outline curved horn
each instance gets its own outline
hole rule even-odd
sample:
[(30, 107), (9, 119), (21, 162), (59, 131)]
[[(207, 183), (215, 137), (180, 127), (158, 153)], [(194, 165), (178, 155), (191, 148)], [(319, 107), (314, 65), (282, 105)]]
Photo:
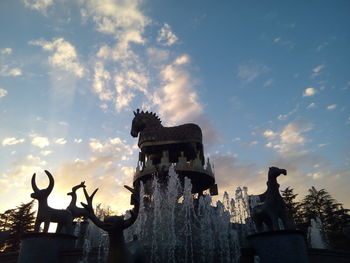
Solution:
[(36, 173), (34, 173), (31, 180), (32, 188), (34, 191), (34, 192), (38, 192), (39, 190), (39, 188), (37, 186), (35, 181)]
[(54, 186), (54, 179), (50, 172), (49, 173), (46, 169), (45, 172), (47, 175), (49, 179), (49, 186), (47, 188), (48, 191), (51, 192)]

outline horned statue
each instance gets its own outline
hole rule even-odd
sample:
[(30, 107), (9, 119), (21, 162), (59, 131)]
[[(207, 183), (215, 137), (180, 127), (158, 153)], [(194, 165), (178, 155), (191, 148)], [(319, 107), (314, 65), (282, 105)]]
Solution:
[(281, 220), (285, 229), (295, 229), (295, 225), (293, 219), (289, 213), (286, 206), (284, 201), (279, 191), (279, 185), (277, 182), (277, 177), (282, 174), (287, 176), (287, 170), (275, 167), (270, 167), (268, 174), (267, 189), (264, 193), (259, 195), (260, 203), (252, 208), (251, 215), (256, 227), (258, 232), (263, 232), (263, 224), (265, 223), (269, 230), (281, 230), (279, 226), (279, 219)]
[(73, 217), (73, 219), (82, 217), (83, 219), (87, 219), (88, 215), (88, 213), (86, 209), (79, 207), (76, 206), (77, 196), (76, 191), (80, 188), (86, 188), (85, 183), (86, 182), (81, 182), (81, 183), (73, 187), (71, 192), (67, 193), (68, 196), (69, 194), (72, 198), (71, 201), (69, 205), (66, 209), (70, 211)]
[(32, 177), (31, 182), (34, 193), (31, 194), (31, 197), (38, 200), (39, 203), (37, 215), (34, 228), (34, 232), (39, 232), (41, 223), (44, 222), (43, 232), (47, 233), (49, 228), (50, 222), (54, 222), (58, 224), (57, 225), (56, 233), (61, 233), (72, 234), (72, 223), (73, 219), (71, 211), (66, 210), (62, 210), (51, 208), (48, 204), (47, 199), (53, 189), (54, 185), (54, 179), (50, 172), (44, 170), (49, 179), (49, 186), (45, 189), (39, 189), (36, 184), (36, 174), (34, 173)]
[(131, 254), (126, 246), (123, 234), (123, 230), (131, 226), (136, 220), (138, 215), (139, 207), (139, 201), (133, 188), (127, 186), (123, 186), (133, 193), (131, 197), (133, 200), (134, 206), (133, 210), (130, 211), (131, 217), (127, 219), (124, 219), (124, 216), (109, 216), (105, 217), (103, 221), (95, 215), (92, 202), (93, 198), (96, 193), (98, 189), (95, 189), (93, 193), (89, 197), (89, 195), (84, 187), (84, 193), (86, 198), (87, 204), (81, 203), (88, 213), (88, 216), (95, 225), (100, 228), (107, 232), (109, 237), (109, 250), (108, 254), (107, 263), (123, 263), (130, 262)]

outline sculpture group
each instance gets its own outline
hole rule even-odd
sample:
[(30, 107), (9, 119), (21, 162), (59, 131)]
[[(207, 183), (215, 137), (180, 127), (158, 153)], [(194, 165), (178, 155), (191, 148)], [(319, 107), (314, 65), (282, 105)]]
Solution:
[[(85, 220), (89, 219), (98, 227), (108, 233), (109, 241), (108, 263), (119, 262), (134, 262), (124, 240), (123, 231), (133, 225), (137, 218), (140, 208), (140, 186), (143, 185), (144, 193), (143, 199), (151, 198), (152, 192), (151, 180), (155, 178), (165, 186), (170, 165), (172, 164), (182, 184), (186, 177), (191, 180), (192, 194), (197, 194), (198, 199), (204, 195), (203, 191), (208, 190), (212, 195), (217, 194), (217, 187), (215, 183), (215, 178), (208, 159), (205, 167), (201, 128), (197, 125), (191, 123), (173, 127), (163, 127), (159, 118), (155, 113), (137, 110), (134, 114), (134, 118), (132, 122), (131, 133), (132, 137), (139, 137), (139, 163), (134, 176), (133, 187), (123, 186), (131, 192), (131, 203), (134, 207), (130, 212), (131, 216), (127, 219), (122, 216), (107, 216), (102, 220), (96, 216), (93, 206), (93, 199), (98, 190), (94, 190), (91, 195), (87, 192), (85, 182), (75, 185), (67, 195), (71, 195), (71, 201), (67, 208), (62, 210), (51, 208), (48, 204), (47, 200), (54, 187), (54, 179), (51, 173), (45, 170), (49, 180), (49, 186), (44, 189), (39, 189), (36, 184), (36, 173), (32, 177), (31, 182), (33, 190), (31, 197), (37, 199), (39, 203), (37, 217), (35, 223), (35, 232), (47, 233), (51, 222), (57, 223), (56, 233), (73, 235), (73, 220), (79, 218)], [(289, 214), (284, 201), (280, 194), (277, 179), (281, 174), (287, 175), (287, 170), (271, 166), (268, 173), (267, 190), (262, 194), (258, 196), (259, 202), (255, 207), (251, 208), (250, 215), (258, 233), (267, 231), (272, 232), (284, 229), (295, 230), (295, 226), (292, 218)], [(80, 202), (83, 207), (77, 207), (77, 192), (79, 188), (83, 190), (86, 202)], [(263, 246), (254, 244), (254, 250)], [(42, 231), (39, 226), (44, 223)], [(136, 262), (146, 262), (142, 260)], [(271, 262), (267, 260), (261, 262)]]
[[(134, 209), (130, 211), (131, 217), (125, 220), (123, 216), (106, 216), (103, 221), (96, 216), (93, 207), (92, 201), (98, 189), (95, 189), (90, 196), (86, 190), (85, 181), (73, 187), (71, 192), (66, 194), (72, 197), (70, 204), (66, 209), (55, 209), (50, 207), (47, 202), (48, 197), (52, 191), (54, 186), (54, 179), (51, 173), (45, 170), (45, 172), (49, 179), (49, 186), (44, 189), (39, 189), (36, 184), (36, 174), (34, 173), (31, 180), (33, 191), (31, 197), (38, 200), (39, 203), (34, 232), (41, 232), (40, 229), (41, 224), (44, 223), (43, 233), (47, 233), (49, 229), (50, 223), (57, 223), (56, 233), (63, 234), (73, 234), (73, 220), (76, 218), (90, 219), (95, 225), (108, 233), (109, 237), (109, 252), (107, 260), (108, 263), (117, 262), (127, 262), (127, 260), (130, 256), (124, 242), (123, 230), (131, 226), (135, 221), (137, 217), (139, 208), (139, 202), (136, 194), (133, 188), (125, 186), (132, 194)], [(87, 203), (80, 202), (83, 208), (76, 206), (77, 198), (76, 190), (83, 188), (84, 193)]]

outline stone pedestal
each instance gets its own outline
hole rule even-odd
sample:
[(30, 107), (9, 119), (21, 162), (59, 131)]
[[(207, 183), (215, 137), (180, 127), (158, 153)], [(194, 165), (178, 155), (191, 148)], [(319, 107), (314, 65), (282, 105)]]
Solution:
[[(28, 233), (23, 236), (21, 241), (21, 245), (19, 255), (18, 263), (46, 263), (48, 262), (53, 263), (57, 263), (62, 262), (63, 258), (62, 257), (65, 251), (74, 249), (76, 237), (72, 235), (52, 233)], [(77, 261), (71, 261), (65, 256), (64, 262), (75, 262)]]
[(280, 230), (278, 231), (272, 231), (255, 234), (251, 235), (247, 237), (249, 245), (254, 251), (254, 255), (260, 257), (260, 263), (307, 263), (309, 262), (308, 258), (307, 247), (304, 235), (304, 232), (297, 230)]

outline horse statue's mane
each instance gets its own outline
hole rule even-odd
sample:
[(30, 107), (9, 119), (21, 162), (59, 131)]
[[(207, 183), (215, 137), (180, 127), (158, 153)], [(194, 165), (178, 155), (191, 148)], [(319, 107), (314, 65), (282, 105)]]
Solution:
[(145, 112), (142, 110), (141, 112), (140, 109), (137, 109), (137, 112), (133, 111), (135, 117), (143, 117), (150, 120), (152, 122), (159, 124), (161, 126), (162, 126), (161, 122), (162, 122), (159, 116), (156, 115), (158, 114), (151, 112), (147, 111)]

